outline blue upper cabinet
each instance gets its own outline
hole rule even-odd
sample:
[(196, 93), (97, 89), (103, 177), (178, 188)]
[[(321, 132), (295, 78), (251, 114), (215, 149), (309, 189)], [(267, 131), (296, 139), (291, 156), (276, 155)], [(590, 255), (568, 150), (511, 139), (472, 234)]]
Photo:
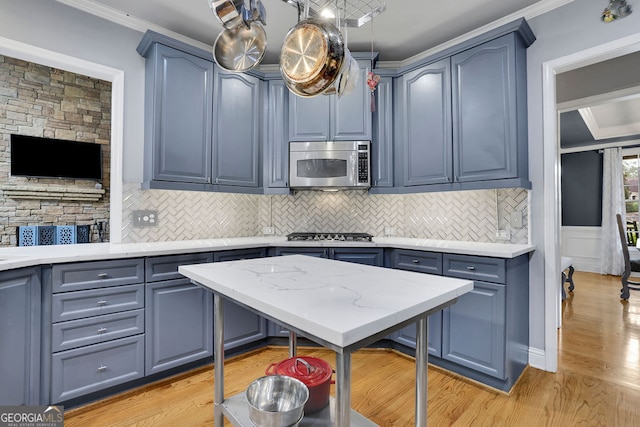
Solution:
[(264, 156), (265, 160), (264, 165), (264, 175), (263, 180), (265, 193), (270, 194), (278, 193), (289, 194), (288, 183), (288, 172), (289, 168), (288, 159), (288, 133), (289, 91), (282, 79), (268, 80), (267, 109), (265, 116), (265, 122), (263, 127), (266, 131)]
[(260, 79), (245, 74), (226, 72), (215, 66), (214, 79), (214, 130), (213, 175), (215, 179), (214, 184), (222, 186), (233, 186), (258, 187), (259, 182), (258, 167), (260, 116), (261, 106)]
[(259, 163), (260, 153), (260, 129), (262, 109), (261, 83), (258, 78), (245, 74), (222, 72), (214, 63), (211, 53), (152, 31), (146, 32), (137, 49), (138, 53), (146, 58), (145, 109), (145, 168), (143, 188), (260, 193), (261, 180)]
[(146, 80), (145, 181), (190, 183), (203, 185), (209, 183), (211, 175), (212, 107), (213, 82), (214, 68), (213, 63), (161, 44), (156, 44), (151, 48), (146, 64)]
[[(366, 76), (371, 67), (371, 59), (358, 59), (359, 71), (359, 78), (356, 88), (350, 93), (339, 98), (335, 95), (319, 95), (307, 98), (291, 94), (289, 102), (289, 141), (296, 141), (359, 140), (371, 140), (372, 130), (371, 95), (366, 82)], [(354, 57), (363, 56), (354, 53)]]
[(399, 125), (397, 129), (399, 143), (397, 174), (404, 186), (410, 186), (447, 183), (451, 182), (453, 174), (452, 153), (451, 86), (450, 59), (446, 59), (427, 65), (404, 75), (399, 80), (400, 100), (397, 113)]
[(323, 95), (319, 95), (312, 97), (300, 97), (290, 92), (289, 99), (289, 141), (326, 141), (332, 139), (330, 117), (331, 95), (327, 96)]
[(525, 20), (521, 19), (447, 49), (421, 61), (397, 71), (394, 84), (393, 117), (378, 117), (376, 123), (376, 136), (383, 144), (386, 140), (380, 136), (390, 132), (381, 126), (393, 125), (394, 166), (393, 186), (375, 184), (370, 193), (401, 193), (502, 188), (531, 188), (528, 172), (527, 109), (526, 84), (526, 48), (534, 42), (535, 37)]
[(525, 80), (520, 77), (525, 73), (525, 50), (516, 48), (517, 36), (512, 33), (467, 50), (452, 57), (454, 126), (453, 131), (454, 169), (456, 182), (465, 182), (521, 178), (526, 179), (528, 174), (527, 159), (526, 94)]
[(393, 78), (388, 76), (382, 76), (375, 90), (376, 99), (375, 110), (373, 115), (372, 136), (372, 143), (371, 150), (372, 154), (371, 163), (372, 183), (373, 187), (393, 187), (394, 182), (393, 175), (394, 168), (393, 163), (394, 159), (393, 148)]

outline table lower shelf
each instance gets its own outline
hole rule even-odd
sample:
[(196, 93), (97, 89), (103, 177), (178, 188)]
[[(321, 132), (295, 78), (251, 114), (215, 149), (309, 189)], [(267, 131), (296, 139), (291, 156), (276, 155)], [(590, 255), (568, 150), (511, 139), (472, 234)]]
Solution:
[[(254, 426), (249, 417), (248, 404), (244, 392), (243, 392), (226, 399), (221, 405), (223, 414), (232, 422), (234, 426)], [(300, 427), (320, 427), (324, 426), (329, 427), (334, 427), (335, 399), (330, 396), (330, 402), (328, 406), (321, 410), (312, 414), (305, 415), (298, 425)], [(373, 427), (378, 425), (369, 420), (354, 410), (351, 410), (350, 423), (351, 427)]]

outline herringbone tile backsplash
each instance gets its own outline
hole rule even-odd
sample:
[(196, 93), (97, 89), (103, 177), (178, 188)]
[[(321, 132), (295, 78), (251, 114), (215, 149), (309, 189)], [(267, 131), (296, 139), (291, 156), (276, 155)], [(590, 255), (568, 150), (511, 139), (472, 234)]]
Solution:
[[(179, 191), (151, 190), (142, 191), (137, 184), (125, 184), (123, 191), (123, 207), (122, 242), (129, 242), (205, 239), (210, 238), (261, 236), (263, 227), (274, 226), (276, 236), (303, 231), (320, 232), (364, 232), (383, 237), (390, 228), (395, 229), (395, 236), (422, 238), (490, 242), (496, 242), (496, 230), (509, 228), (511, 232), (510, 243), (528, 243), (528, 192), (521, 189), (486, 190), (398, 195), (371, 195), (362, 191), (322, 192), (299, 192), (294, 195), (249, 195)], [(132, 213), (139, 209), (159, 210), (159, 222), (157, 227), (134, 227)], [(522, 216), (522, 227), (513, 227), (511, 223), (514, 213)]]

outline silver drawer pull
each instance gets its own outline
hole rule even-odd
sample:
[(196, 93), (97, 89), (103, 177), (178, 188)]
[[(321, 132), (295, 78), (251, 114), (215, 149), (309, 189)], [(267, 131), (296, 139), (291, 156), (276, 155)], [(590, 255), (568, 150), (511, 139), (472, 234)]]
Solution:
[(471, 271), (475, 270), (475, 267), (473, 266), (467, 266), (466, 268)]
[(98, 372), (104, 372), (107, 368), (108, 367), (104, 365), (100, 365), (98, 368)]
[(417, 259), (413, 259), (412, 261), (414, 264), (418, 264), (421, 262)]
[(99, 328), (97, 332), (100, 334), (107, 332), (107, 328), (103, 327), (100, 327), (102, 328)]
[(108, 275), (107, 273), (103, 272), (104, 273), (99, 273), (98, 276), (98, 278), (102, 279), (107, 277)]
[(97, 303), (98, 305), (103, 306), (107, 304), (107, 301), (105, 300), (101, 300), (97, 301)]

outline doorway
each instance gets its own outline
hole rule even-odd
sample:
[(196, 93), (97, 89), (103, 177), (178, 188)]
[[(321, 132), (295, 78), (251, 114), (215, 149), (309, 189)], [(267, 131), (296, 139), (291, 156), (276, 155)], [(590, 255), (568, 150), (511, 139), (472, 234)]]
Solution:
[(545, 318), (545, 352), (546, 370), (555, 372), (557, 368), (558, 349), (556, 344), (557, 338), (557, 327), (560, 316), (560, 290), (557, 279), (561, 276), (560, 265), (561, 251), (559, 237), (561, 228), (560, 183), (560, 152), (558, 126), (559, 111), (556, 100), (556, 78), (557, 74), (580, 68), (613, 58), (640, 51), (640, 34), (621, 39), (550, 61), (543, 63), (543, 145), (544, 149), (543, 166), (546, 179), (543, 188), (544, 210), (544, 252), (547, 259), (544, 276), (545, 290), (544, 294)]

